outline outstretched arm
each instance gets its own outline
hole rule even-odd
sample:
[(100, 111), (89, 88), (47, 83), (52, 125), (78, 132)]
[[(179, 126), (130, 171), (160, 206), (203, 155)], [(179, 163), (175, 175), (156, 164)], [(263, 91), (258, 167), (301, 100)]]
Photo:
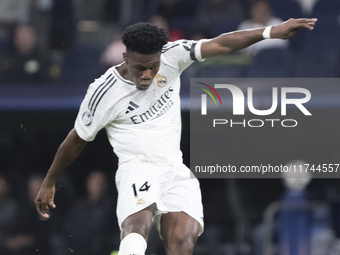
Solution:
[[(223, 34), (209, 41), (202, 44), (201, 49), (202, 58), (207, 58), (216, 56), (222, 54), (226, 54), (234, 52), (240, 50), (249, 46), (264, 39), (263, 34), (265, 28), (260, 28), (258, 29), (237, 31)], [(300, 19), (291, 19), (276, 26), (272, 26), (270, 33), (270, 38), (288, 39), (300, 28), (305, 28), (311, 30), (313, 29), (317, 19), (310, 19), (302, 18)]]
[(36, 208), (39, 214), (46, 218), (50, 217), (46, 212), (51, 208), (55, 208), (56, 206), (54, 203), (55, 185), (57, 181), (64, 171), (80, 154), (86, 146), (87, 142), (80, 138), (77, 133), (75, 129), (72, 129), (66, 138), (60, 146), (56, 154), (52, 164), (44, 180), (41, 188), (35, 200)]

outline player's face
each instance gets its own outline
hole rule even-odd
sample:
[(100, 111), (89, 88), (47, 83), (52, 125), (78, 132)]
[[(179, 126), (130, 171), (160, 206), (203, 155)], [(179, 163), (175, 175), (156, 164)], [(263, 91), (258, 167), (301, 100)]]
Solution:
[(159, 69), (160, 65), (160, 58), (161, 52), (153, 54), (147, 55), (141, 54), (134, 52), (128, 52), (123, 55), (124, 56), (124, 60), (127, 66), (129, 78), (132, 81), (136, 84), (137, 89), (144, 90), (148, 89), (152, 82)]

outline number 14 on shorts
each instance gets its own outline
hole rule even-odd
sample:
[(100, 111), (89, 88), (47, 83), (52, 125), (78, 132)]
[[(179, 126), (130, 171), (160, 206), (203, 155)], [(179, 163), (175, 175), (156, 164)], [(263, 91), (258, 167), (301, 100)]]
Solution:
[[(140, 192), (148, 191), (151, 185), (148, 185), (148, 181), (146, 181), (138, 190)], [(135, 198), (139, 197), (138, 196), (137, 187), (136, 189), (136, 184), (134, 183), (133, 182), (132, 187), (134, 195)]]

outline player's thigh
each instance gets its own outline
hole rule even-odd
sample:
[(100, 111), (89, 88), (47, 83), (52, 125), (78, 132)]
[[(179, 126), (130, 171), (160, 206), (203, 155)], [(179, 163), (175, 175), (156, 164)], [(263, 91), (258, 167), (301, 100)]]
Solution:
[(133, 214), (129, 216), (123, 221), (121, 229), (121, 239), (122, 239), (126, 236), (131, 233), (137, 233), (141, 235), (147, 240), (148, 240), (148, 236), (152, 226), (152, 224), (154, 213), (156, 209), (156, 204), (154, 203), (146, 208)]
[(194, 219), (200, 223), (200, 234), (202, 233), (204, 228), (202, 199), (200, 187), (198, 180), (195, 178), (186, 177), (177, 173), (173, 178), (162, 196), (162, 201), (168, 209), (168, 212), (183, 212), (190, 216)]
[(199, 222), (195, 219), (184, 212), (168, 212), (170, 213), (163, 214), (160, 221), (160, 225), (161, 225), (160, 229), (163, 240), (167, 249), (170, 250), (175, 247), (181, 246), (185, 246), (189, 248), (189, 249), (193, 249), (194, 245), (196, 242), (201, 230), (201, 226)]

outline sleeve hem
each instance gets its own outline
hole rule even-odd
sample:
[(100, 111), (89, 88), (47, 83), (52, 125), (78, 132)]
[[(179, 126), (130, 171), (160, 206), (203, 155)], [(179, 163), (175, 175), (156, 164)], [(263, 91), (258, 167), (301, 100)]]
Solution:
[(82, 132), (82, 127), (81, 127), (76, 123), (74, 127), (74, 128), (76, 131), (79, 137), (85, 141), (90, 142), (94, 140), (94, 138), (89, 137), (85, 136), (83, 130)]

